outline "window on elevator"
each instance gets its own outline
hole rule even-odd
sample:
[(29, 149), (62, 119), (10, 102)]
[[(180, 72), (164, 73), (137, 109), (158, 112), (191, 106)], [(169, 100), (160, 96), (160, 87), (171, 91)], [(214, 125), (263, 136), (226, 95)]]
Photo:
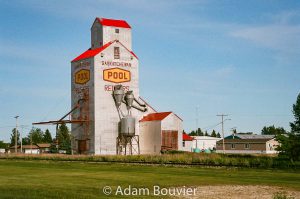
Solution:
[(119, 47), (114, 47), (114, 59), (120, 59), (120, 51)]

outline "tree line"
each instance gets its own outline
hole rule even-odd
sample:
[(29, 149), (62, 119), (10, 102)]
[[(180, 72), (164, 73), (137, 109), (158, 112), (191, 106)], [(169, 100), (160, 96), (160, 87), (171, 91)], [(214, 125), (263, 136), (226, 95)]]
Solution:
[[(262, 136), (263, 135), (275, 135), (275, 139), (279, 142), (279, 146), (275, 149), (279, 152), (279, 157), (291, 159), (289, 160), (294, 161), (299, 161), (300, 159), (300, 92), (297, 97), (296, 102), (292, 107), (292, 112), (294, 116), (295, 120), (294, 122), (290, 122), (291, 131), (290, 132), (286, 131), (283, 127), (275, 127), (274, 125), (268, 126), (264, 126), (261, 131)], [(220, 133), (216, 133), (214, 129), (210, 135), (209, 135), (206, 130), (204, 134), (201, 129), (202, 128), (198, 128), (195, 132), (194, 130), (189, 133), (190, 136), (203, 136), (220, 137)], [(248, 133), (238, 133), (241, 134), (254, 134), (250, 132)], [(234, 129), (233, 133), (235, 134), (237, 133), (236, 129)]]
[[(47, 128), (45, 132), (44, 132), (39, 128), (32, 128), (27, 136), (23, 137), (22, 140), (22, 144), (25, 145), (43, 143), (52, 143), (53, 140), (50, 132)], [(14, 146), (15, 145), (16, 129), (15, 127), (12, 131), (10, 139), (10, 146)], [(20, 137), (20, 133), (21, 132), (17, 131), (17, 145), (20, 145), (21, 143)]]
[(220, 138), (221, 136), (219, 132), (217, 134), (215, 130), (213, 130), (210, 135), (207, 131), (204, 132), (200, 129), (202, 128), (198, 128), (196, 131), (192, 130), (189, 134), (191, 136), (207, 136)]
[[(28, 135), (22, 138), (22, 145), (29, 145), (33, 144), (50, 143), (51, 145), (51, 152), (57, 152), (57, 150), (63, 150), (67, 151), (67, 153), (71, 151), (71, 135), (69, 130), (66, 124), (61, 124), (58, 129), (57, 136), (57, 138), (52, 138), (52, 136), (49, 130), (47, 128), (44, 133), (40, 128), (32, 128), (28, 134)], [(14, 128), (11, 134), (9, 146), (15, 146), (15, 142), (16, 128)], [(18, 130), (17, 132), (17, 145), (21, 144), (20, 136), (20, 132)], [(0, 144), (1, 146), (1, 142), (0, 140)], [(58, 144), (58, 148), (56, 147)], [(7, 148), (7, 144), (6, 147), (4, 148)]]

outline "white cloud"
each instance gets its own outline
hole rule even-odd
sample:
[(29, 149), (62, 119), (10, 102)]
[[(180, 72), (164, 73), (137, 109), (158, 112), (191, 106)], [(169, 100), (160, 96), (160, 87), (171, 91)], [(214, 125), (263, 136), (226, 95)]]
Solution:
[(286, 56), (291, 55), (299, 55), (300, 51), (300, 23), (299, 25), (300, 10), (287, 10), (279, 13), (273, 14), (265, 14), (265, 17), (270, 19), (272, 21), (261, 25), (244, 25), (236, 28), (229, 33), (230, 36), (247, 40), (261, 47), (263, 47), (278, 51), (279, 52), (286, 57)]
[(258, 45), (264, 47), (288, 53), (293, 53), (300, 54), (300, 25), (266, 25), (264, 26), (257, 26), (249, 27), (238, 29), (230, 33), (231, 36), (238, 38), (241, 38), (253, 42)]

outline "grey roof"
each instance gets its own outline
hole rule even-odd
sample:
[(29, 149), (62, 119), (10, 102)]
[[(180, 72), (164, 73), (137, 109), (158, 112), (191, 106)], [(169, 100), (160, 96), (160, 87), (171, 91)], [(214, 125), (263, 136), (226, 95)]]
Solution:
[(241, 139), (272, 139), (276, 136), (274, 135), (263, 135), (247, 134), (236, 134), (235, 136)]

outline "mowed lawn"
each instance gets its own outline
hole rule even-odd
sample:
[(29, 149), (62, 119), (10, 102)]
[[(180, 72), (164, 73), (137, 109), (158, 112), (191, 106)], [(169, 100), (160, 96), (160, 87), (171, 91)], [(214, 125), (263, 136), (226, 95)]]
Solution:
[[(192, 187), (204, 185), (221, 185), (228, 184), (232, 185), (236, 184), (243, 185), (264, 185), (279, 186), (294, 190), (300, 190), (300, 175), (299, 171), (287, 170), (270, 170), (242, 168), (214, 168), (192, 167), (153, 166), (148, 165), (121, 164), (70, 162), (40, 161), (0, 160), (0, 198), (116, 198), (124, 198), (124, 196), (107, 196), (102, 193), (103, 186), (111, 186), (113, 191), (119, 186), (125, 188), (131, 185), (131, 187), (148, 187), (152, 189), (154, 185), (158, 185), (162, 187), (179, 187), (181, 186)], [(161, 197), (151, 196), (155, 198)]]

